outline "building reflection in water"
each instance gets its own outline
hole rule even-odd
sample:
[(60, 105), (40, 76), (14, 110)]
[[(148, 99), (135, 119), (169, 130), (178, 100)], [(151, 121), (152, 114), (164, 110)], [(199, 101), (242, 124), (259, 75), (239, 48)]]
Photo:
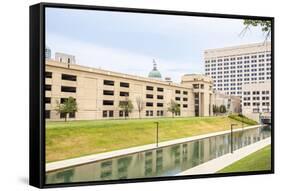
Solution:
[[(198, 165), (210, 160), (221, 156), (230, 152), (231, 150), (230, 137), (229, 133), (224, 135), (216, 136), (190, 142), (165, 147), (129, 155), (83, 165), (75, 167), (48, 173), (46, 177), (47, 183), (57, 183), (70, 182), (89, 181), (108, 180), (149, 177), (171, 176)], [(233, 133), (234, 150), (238, 149), (261, 140), (270, 136), (271, 132), (268, 130), (265, 131), (260, 128)]]

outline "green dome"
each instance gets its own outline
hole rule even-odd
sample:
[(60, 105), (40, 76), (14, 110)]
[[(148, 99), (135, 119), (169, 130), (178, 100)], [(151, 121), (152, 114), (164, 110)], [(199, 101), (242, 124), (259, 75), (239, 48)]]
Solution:
[(161, 79), (162, 78), (161, 74), (157, 69), (156, 63), (155, 65), (154, 63), (153, 70), (149, 72), (148, 77), (150, 78), (154, 78)]

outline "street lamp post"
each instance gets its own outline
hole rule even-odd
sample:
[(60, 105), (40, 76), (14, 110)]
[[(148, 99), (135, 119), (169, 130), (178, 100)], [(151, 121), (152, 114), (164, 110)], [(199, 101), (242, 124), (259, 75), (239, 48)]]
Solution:
[(156, 124), (156, 147), (158, 147), (158, 133), (159, 129), (158, 131), (159, 127), (159, 122), (155, 122)]
[(231, 138), (230, 136), (231, 140), (231, 153), (233, 153), (233, 127), (238, 125), (236, 124), (231, 124)]

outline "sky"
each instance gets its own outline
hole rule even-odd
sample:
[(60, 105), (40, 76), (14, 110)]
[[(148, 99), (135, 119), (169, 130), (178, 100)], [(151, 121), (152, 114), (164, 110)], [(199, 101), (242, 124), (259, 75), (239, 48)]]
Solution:
[(131, 13), (101, 11), (53, 8), (47, 8), (46, 13), (46, 44), (51, 49), (53, 59), (55, 52), (60, 52), (75, 55), (77, 64), (97, 68), (146, 77), (153, 67), (153, 59), (156, 61), (158, 69), (161, 73), (162, 77), (171, 77), (174, 82), (180, 82), (181, 76), (191, 73), (204, 73), (204, 52), (206, 49), (219, 48), (249, 43), (264, 42), (265, 36), (259, 28), (252, 28), (243, 35), (239, 35), (244, 28), (243, 20), (237, 19), (213, 18), (201, 17)]

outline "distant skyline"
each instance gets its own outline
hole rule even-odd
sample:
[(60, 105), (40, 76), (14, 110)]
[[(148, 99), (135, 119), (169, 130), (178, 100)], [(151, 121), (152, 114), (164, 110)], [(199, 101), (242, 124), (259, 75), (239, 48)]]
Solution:
[(203, 56), (206, 49), (220, 48), (244, 44), (262, 42), (265, 38), (259, 27), (253, 28), (243, 36), (238, 36), (244, 28), (243, 19), (230, 19), (199, 17), (129, 13), (85, 10), (46, 8), (46, 45), (51, 48), (53, 58), (55, 52), (61, 52), (74, 55), (76, 58), (76, 63), (81, 65), (146, 77), (153, 67), (153, 59), (156, 61), (158, 69), (161, 73), (163, 77), (171, 77), (173, 81), (179, 82), (182, 75), (189, 73), (204, 73), (204, 61)]

